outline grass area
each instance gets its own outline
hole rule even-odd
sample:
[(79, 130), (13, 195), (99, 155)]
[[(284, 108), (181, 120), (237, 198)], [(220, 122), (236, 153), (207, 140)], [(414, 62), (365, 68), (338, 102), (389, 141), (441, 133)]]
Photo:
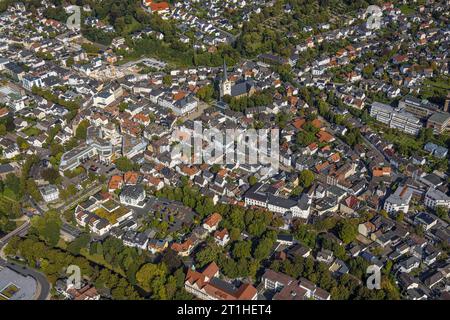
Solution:
[(124, 207), (120, 207), (112, 212), (108, 212), (105, 208), (100, 208), (94, 211), (94, 213), (100, 217), (105, 219), (109, 221), (110, 224), (116, 224), (118, 219), (130, 211), (128, 209)]
[(73, 178), (78, 176), (86, 172), (86, 170), (81, 166), (78, 167), (72, 170), (68, 170), (64, 171), (64, 176), (69, 178)]
[(428, 79), (424, 80), (424, 84), (436, 87), (438, 88), (450, 90), (450, 81), (449, 77), (445, 76), (441, 77), (443, 78), (435, 78), (434, 80), (430, 79)]
[(19, 288), (13, 284), (11, 284), (3, 290), (0, 294), (4, 296), (8, 299), (10, 299), (13, 295), (19, 291)]
[(86, 51), (88, 55), (95, 56), (98, 54), (101, 49), (100, 47), (92, 43), (83, 43), (82, 46), (82, 48)]
[(117, 208), (117, 210), (120, 205), (121, 204), (119, 204), (115, 201), (111, 199), (108, 200), (108, 201), (102, 204), (102, 205), (107, 211), (111, 211)]
[(22, 220), (14, 222), (16, 223), (16, 228), (18, 228), (23, 225), (26, 221), (25, 220)]
[(401, 6), (400, 7), (400, 12), (401, 10), (402, 14), (407, 15), (411, 15), (415, 13), (416, 11), (415, 9), (407, 5), (403, 5)]
[(30, 137), (31, 136), (36, 136), (40, 134), (41, 132), (40, 130), (34, 127), (29, 127), (23, 130), (23, 131), (26, 135)]
[(395, 144), (407, 146), (411, 149), (416, 150), (422, 150), (423, 145), (421, 141), (420, 141), (415, 137), (404, 134), (384, 133), (383, 136), (386, 140), (390, 142)]
[(74, 215), (74, 209), (72, 208), (67, 210), (63, 213), (63, 215), (65, 220), (70, 223), (74, 225), (76, 225), (76, 223)]
[(448, 76), (441, 76), (443, 77), (439, 77), (431, 79), (425, 79), (423, 83), (424, 85), (422, 89), (421, 94), (424, 98), (434, 98), (438, 97), (442, 99), (445, 99), (449, 90), (450, 90), (450, 80)]
[(63, 240), (65, 239), (60, 238), (56, 246), (57, 247), (62, 249), (65, 250), (67, 249), (67, 243)]

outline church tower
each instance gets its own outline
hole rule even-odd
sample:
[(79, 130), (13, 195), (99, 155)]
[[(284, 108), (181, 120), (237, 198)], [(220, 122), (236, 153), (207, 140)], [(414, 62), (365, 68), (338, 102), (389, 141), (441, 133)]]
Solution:
[(220, 98), (224, 98), (222, 97), (226, 95), (231, 95), (231, 81), (229, 81), (227, 73), (227, 68), (226, 63), (224, 58), (223, 71), (223, 76), (222, 80), (220, 84)]

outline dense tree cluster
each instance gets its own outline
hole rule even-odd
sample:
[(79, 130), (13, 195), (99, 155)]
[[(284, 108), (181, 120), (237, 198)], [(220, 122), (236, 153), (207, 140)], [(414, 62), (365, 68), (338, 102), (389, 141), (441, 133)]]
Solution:
[(230, 108), (234, 111), (243, 111), (248, 108), (264, 106), (269, 106), (273, 101), (273, 95), (268, 90), (264, 92), (259, 92), (249, 97), (246, 96), (242, 97), (238, 97), (224, 96), (223, 99), (225, 102), (229, 104)]

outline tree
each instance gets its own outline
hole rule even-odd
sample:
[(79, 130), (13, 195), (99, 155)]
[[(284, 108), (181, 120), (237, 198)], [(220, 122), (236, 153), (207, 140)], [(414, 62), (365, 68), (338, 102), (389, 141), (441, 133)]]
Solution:
[(7, 130), (5, 124), (1, 123), (0, 126), (0, 135), (3, 136), (7, 133)]
[(436, 206), (436, 215), (440, 218), (444, 220), (447, 220), (449, 215), (449, 212), (447, 208), (443, 206)]
[(60, 176), (59, 172), (56, 169), (52, 168), (48, 168), (42, 171), (42, 178), (47, 181), (51, 183), (51, 184), (55, 184)]
[(234, 244), (232, 252), (233, 253), (233, 257), (238, 259), (241, 258), (247, 258), (251, 257), (251, 242), (249, 241), (239, 241)]
[(29, 146), (28, 142), (23, 138), (20, 136), (18, 136), (16, 140), (17, 145), (18, 145), (21, 150), (27, 149)]
[(71, 67), (72, 67), (74, 63), (74, 59), (73, 57), (69, 57), (66, 61), (66, 66), (70, 68)]
[(250, 176), (248, 180), (250, 185), (251, 186), (255, 185), (258, 181), (256, 177), (254, 176)]
[(211, 262), (216, 261), (219, 253), (220, 253), (220, 248), (214, 243), (210, 243), (203, 249), (196, 254), (196, 259), (197, 263), (200, 268), (210, 263)]
[(396, 221), (398, 222), (402, 222), (404, 220), (404, 216), (405, 216), (404, 212), (399, 212), (396, 217)]
[(38, 235), (39, 238), (45, 241), (46, 244), (53, 247), (58, 243), (60, 236), (60, 231), (62, 223), (58, 212), (51, 210), (47, 212), (42, 216), (34, 216), (31, 221), (32, 231), (33, 232)]
[(120, 112), (124, 112), (128, 107), (128, 103), (124, 102), (121, 102), (118, 107)]
[(80, 122), (76, 129), (76, 132), (75, 137), (79, 140), (86, 140), (87, 136), (87, 128), (88, 128), (90, 124), (88, 120), (84, 120)]
[(315, 177), (313, 172), (309, 170), (305, 169), (306, 170), (302, 170), (299, 175), (299, 183), (303, 188), (307, 188), (311, 186), (314, 181), (314, 179)]
[(23, 189), (19, 178), (15, 175), (13, 173), (8, 173), (4, 182), (4, 190), (9, 189), (13, 192), (15, 200), (16, 199), (18, 199), (22, 193)]
[(338, 225), (338, 234), (340, 238), (343, 242), (347, 244), (351, 242), (356, 238), (357, 232), (357, 228), (355, 224), (351, 222), (346, 220), (342, 220)]
[(162, 257), (161, 262), (165, 264), (170, 272), (172, 272), (175, 270), (179, 269), (182, 265), (182, 261), (178, 255), (174, 250), (170, 249), (169, 249), (164, 252)]
[(301, 131), (297, 133), (296, 140), (297, 144), (298, 144), (303, 147), (305, 147), (309, 145), (315, 141), (315, 137), (314, 133), (306, 131)]
[(169, 75), (165, 75), (163, 78), (163, 84), (167, 86), (170, 86), (172, 83), (172, 77)]
[(42, 196), (37, 186), (35, 181), (32, 179), (28, 179), (26, 183), (27, 194), (28, 193), (36, 202), (42, 201)]
[(254, 258), (258, 260), (261, 260), (267, 258), (267, 257), (270, 253), (271, 249), (273, 245), (273, 241), (271, 239), (265, 238), (261, 240), (257, 245), (254, 252)]
[(166, 266), (163, 264), (157, 264), (147, 263), (142, 266), (136, 274), (136, 279), (139, 285), (147, 291), (158, 292), (159, 287), (164, 283), (167, 270)]
[(197, 97), (201, 100), (207, 102), (208, 102), (212, 99), (214, 92), (212, 85), (208, 85), (201, 87), (197, 92)]
[(383, 209), (379, 211), (379, 214), (384, 217), (387, 218), (388, 218), (388, 214), (386, 210)]
[(75, 255), (77, 255), (79, 254), (81, 249), (87, 247), (91, 239), (90, 235), (88, 233), (84, 233), (82, 234), (74, 240), (67, 246), (67, 250), (71, 253)]
[(128, 171), (132, 171), (134, 168), (134, 163), (129, 159), (125, 157), (121, 157), (117, 159), (116, 159), (115, 163), (117, 168), (122, 171), (124, 172)]

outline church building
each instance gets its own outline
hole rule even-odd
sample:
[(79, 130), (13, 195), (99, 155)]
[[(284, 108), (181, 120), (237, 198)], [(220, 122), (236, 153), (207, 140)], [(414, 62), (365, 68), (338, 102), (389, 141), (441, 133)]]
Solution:
[(253, 80), (246, 80), (242, 79), (240, 82), (239, 80), (235, 82), (230, 80), (228, 76), (226, 63), (224, 60), (223, 71), (223, 77), (220, 83), (220, 99), (227, 95), (236, 98), (249, 97), (255, 93), (256, 89)]

